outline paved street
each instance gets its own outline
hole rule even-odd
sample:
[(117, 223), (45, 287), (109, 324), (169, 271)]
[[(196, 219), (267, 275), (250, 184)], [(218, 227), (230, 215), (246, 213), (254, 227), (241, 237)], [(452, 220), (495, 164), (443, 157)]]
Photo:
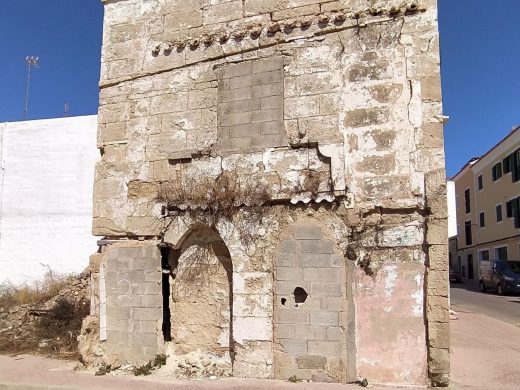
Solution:
[[(451, 304), (458, 316), (450, 321), (451, 335), (451, 390), (520, 390), (520, 296), (498, 296), (494, 294), (485, 294), (469, 289), (463, 284), (454, 284), (451, 290)], [(0, 356), (0, 389), (46, 390), (51, 389), (69, 390), (104, 389), (139, 389), (151, 387), (155, 389), (196, 390), (245, 389), (250, 390), (277, 389), (281, 390), (290, 389), (306, 390), (360, 389), (359, 385), (350, 385), (311, 383), (301, 383), (297, 385), (281, 381), (222, 379), (214, 381), (178, 381), (155, 376), (149, 377), (115, 376), (95, 377), (92, 373), (74, 370), (74, 364), (40, 357), (26, 356)]]
[(457, 307), (457, 311), (465, 311), (482, 314), (502, 321), (520, 327), (520, 296), (500, 296), (493, 293), (481, 293), (464, 283), (460, 284), (455, 284), (451, 283), (451, 305)]

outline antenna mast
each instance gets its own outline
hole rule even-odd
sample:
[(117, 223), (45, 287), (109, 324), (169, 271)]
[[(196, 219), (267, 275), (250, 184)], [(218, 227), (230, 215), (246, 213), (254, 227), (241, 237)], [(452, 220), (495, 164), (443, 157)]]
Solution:
[(31, 75), (31, 67), (34, 66), (38, 69), (38, 59), (40, 58), (33, 56), (27, 56), (25, 60), (28, 67), (28, 70), (26, 82), (26, 89), (25, 106), (23, 119), (25, 120), (27, 119), (28, 111), (29, 94), (29, 90)]

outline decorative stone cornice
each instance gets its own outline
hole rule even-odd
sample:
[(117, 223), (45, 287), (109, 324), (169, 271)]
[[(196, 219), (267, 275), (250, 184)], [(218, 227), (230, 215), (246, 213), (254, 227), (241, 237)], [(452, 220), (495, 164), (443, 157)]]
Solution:
[(280, 34), (289, 37), (298, 28), (305, 32), (313, 27), (317, 28), (313, 35), (319, 35), (355, 26), (362, 27), (371, 21), (383, 19), (395, 19), (399, 17), (425, 12), (425, 8), (420, 8), (416, 2), (411, 2), (397, 7), (393, 7), (388, 9), (372, 8), (359, 12), (353, 12), (346, 9), (305, 16), (276, 21), (263, 25), (256, 23), (232, 29), (221, 28), (213, 32), (209, 32), (199, 36), (188, 37), (158, 44), (152, 50), (152, 55), (157, 56), (162, 52), (167, 56), (174, 51), (181, 52), (187, 47), (194, 50), (201, 46), (208, 47), (215, 44), (224, 45), (232, 40), (239, 41), (246, 39), (257, 40), (263, 37), (267, 39), (276, 37)]

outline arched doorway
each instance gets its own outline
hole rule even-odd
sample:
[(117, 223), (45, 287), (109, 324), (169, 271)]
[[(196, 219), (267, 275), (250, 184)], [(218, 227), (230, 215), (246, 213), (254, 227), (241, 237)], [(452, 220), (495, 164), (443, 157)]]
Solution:
[(220, 364), (229, 364), (230, 374), (234, 357), (233, 326), (233, 285), (232, 280), (233, 268), (230, 254), (228, 249), (217, 231), (205, 225), (198, 225), (183, 236), (177, 245), (170, 250), (169, 263), (171, 270), (171, 298), (170, 302), (171, 322), (171, 342), (176, 356), (191, 354), (202, 359), (209, 356), (220, 360)]

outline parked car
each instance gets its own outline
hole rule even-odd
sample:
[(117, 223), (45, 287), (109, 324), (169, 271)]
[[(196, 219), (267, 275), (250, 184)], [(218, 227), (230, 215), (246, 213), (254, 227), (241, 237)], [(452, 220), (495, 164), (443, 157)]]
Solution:
[(489, 289), (494, 290), (500, 295), (508, 293), (520, 293), (520, 262), (499, 260), (492, 260), (490, 261), (483, 261), (480, 263), (479, 286), (481, 292), (485, 292)]
[(455, 269), (451, 268), (449, 270), (449, 281), (451, 282), (460, 283), (461, 281), (461, 275), (459, 271)]

